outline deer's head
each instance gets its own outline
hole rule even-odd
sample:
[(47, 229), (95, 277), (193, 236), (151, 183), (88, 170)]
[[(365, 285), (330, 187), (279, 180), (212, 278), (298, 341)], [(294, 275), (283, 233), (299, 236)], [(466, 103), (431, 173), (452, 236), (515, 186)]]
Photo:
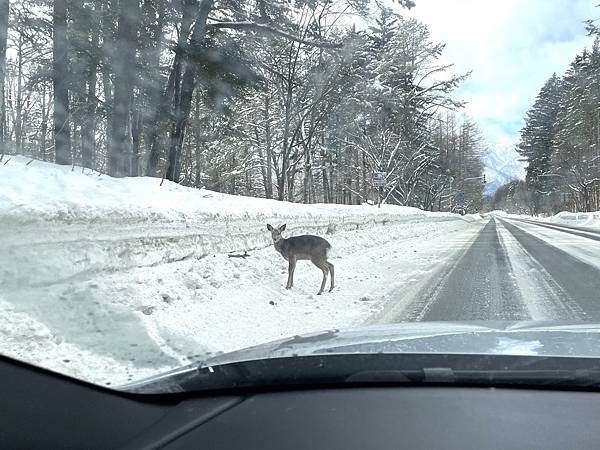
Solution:
[(284, 224), (278, 227), (274, 227), (269, 224), (267, 224), (267, 229), (271, 232), (272, 238), (274, 243), (276, 243), (282, 239), (282, 235), (281, 234), (286, 228), (286, 224)]

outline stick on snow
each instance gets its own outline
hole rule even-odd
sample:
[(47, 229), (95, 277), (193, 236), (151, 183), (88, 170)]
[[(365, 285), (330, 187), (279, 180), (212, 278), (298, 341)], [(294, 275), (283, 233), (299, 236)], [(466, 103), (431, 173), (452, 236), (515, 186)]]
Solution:
[(239, 258), (244, 258), (244, 259), (250, 256), (247, 252), (245, 250), (243, 254), (231, 254), (233, 253), (228, 254), (228, 257)]

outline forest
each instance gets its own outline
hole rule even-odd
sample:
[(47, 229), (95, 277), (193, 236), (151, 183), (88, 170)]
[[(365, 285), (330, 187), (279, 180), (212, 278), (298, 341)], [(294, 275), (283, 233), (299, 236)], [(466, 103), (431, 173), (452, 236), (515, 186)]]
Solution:
[[(367, 0), (0, 0), (0, 162), (15, 154), (118, 177), (147, 176), (226, 193), (297, 202), (359, 204), (381, 201), (435, 211), (480, 210), (485, 179), (480, 158), (487, 148), (475, 123), (461, 112), (463, 104), (453, 93), (469, 73), (459, 74), (443, 59), (444, 43), (433, 41), (427, 26), (403, 13), (415, 5), (411, 0), (385, 4)], [(596, 64), (596, 51), (584, 55), (566, 78), (549, 82), (549, 96), (558, 82), (561, 91), (576, 90), (580, 78)], [(598, 185), (587, 176), (572, 182), (589, 191), (590, 206), (597, 200)], [(385, 185), (379, 189), (373, 186), (374, 172), (385, 172)], [(581, 105), (581, 97), (569, 98), (567, 108)], [(524, 141), (522, 148), (526, 156), (538, 153)], [(527, 183), (537, 186), (539, 176), (532, 170)], [(589, 137), (599, 136), (597, 114)], [(563, 146), (571, 145), (571, 135), (559, 134)], [(579, 119), (559, 113), (559, 120), (573, 122)]]
[(586, 49), (576, 56), (563, 76), (553, 74), (544, 84), (527, 114), (517, 149), (521, 156), (528, 164), (525, 181), (516, 180), (500, 188), (491, 200), (490, 208), (528, 214), (553, 214), (560, 211), (587, 212), (600, 210), (600, 42), (599, 31), (594, 21), (588, 21), (588, 32), (596, 38), (591, 49)]

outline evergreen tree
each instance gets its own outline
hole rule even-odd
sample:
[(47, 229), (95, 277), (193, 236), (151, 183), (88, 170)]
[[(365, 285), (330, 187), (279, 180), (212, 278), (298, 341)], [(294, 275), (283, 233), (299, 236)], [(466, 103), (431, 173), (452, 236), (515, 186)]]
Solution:
[(551, 155), (555, 138), (557, 114), (559, 109), (561, 94), (561, 81), (554, 73), (540, 91), (532, 107), (527, 113), (524, 127), (521, 131), (521, 138), (517, 148), (519, 153), (528, 161), (526, 180), (528, 186), (534, 194), (534, 213), (538, 213), (543, 209), (542, 200), (549, 194), (552, 181), (551, 176)]

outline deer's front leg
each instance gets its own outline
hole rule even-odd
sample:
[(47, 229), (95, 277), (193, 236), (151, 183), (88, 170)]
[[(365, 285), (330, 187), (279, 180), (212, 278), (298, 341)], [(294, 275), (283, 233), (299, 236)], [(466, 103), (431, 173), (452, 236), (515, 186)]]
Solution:
[(292, 257), (289, 258), (288, 275), (288, 280), (287, 284), (286, 289), (290, 289), (293, 285), (293, 277), (296, 264), (296, 259)]

